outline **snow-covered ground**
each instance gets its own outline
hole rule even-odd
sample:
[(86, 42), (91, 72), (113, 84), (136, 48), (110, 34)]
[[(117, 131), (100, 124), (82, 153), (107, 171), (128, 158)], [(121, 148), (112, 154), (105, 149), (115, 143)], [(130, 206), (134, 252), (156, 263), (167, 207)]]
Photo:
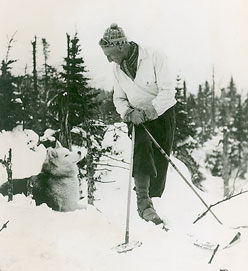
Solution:
[[(126, 208), (128, 181), (129, 173), (127, 169), (111, 167), (111, 171), (102, 172), (101, 183), (97, 183), (95, 207), (89, 205), (86, 210), (78, 210), (73, 212), (61, 213), (53, 211), (44, 204), (36, 207), (32, 200), (21, 195), (14, 196), (14, 201), (10, 203), (0, 195), (0, 229), (5, 222), (9, 221), (7, 227), (0, 232), (0, 271), (7, 271), (59, 271), (97, 271), (136, 270), (205, 271), (218, 271), (222, 270), (235, 271), (246, 270), (248, 255), (248, 213), (245, 208), (248, 204), (248, 194), (244, 194), (216, 206), (212, 209), (224, 225), (220, 225), (209, 213), (196, 223), (191, 223), (206, 209), (171, 166), (169, 168), (166, 188), (162, 198), (154, 198), (154, 206), (166, 222), (170, 230), (166, 232), (159, 227), (139, 219), (136, 209), (135, 194), (132, 190), (130, 226), (130, 242), (141, 241), (142, 245), (127, 253), (117, 253), (115, 247), (125, 241)], [(13, 147), (13, 177), (23, 177), (37, 173), (44, 159), (45, 151), (43, 147), (29, 146), (35, 142), (34, 137), (29, 130), (28, 136), (19, 131), (12, 133), (0, 132), (0, 160), (7, 152), (9, 147)], [(113, 141), (113, 131), (108, 132), (104, 144), (114, 146), (115, 152), (123, 152), (118, 158), (128, 162), (130, 155), (130, 141), (126, 134), (117, 129), (119, 137)], [(209, 175), (205, 182), (208, 192), (197, 191), (209, 203), (213, 203), (220, 199), (222, 192), (222, 181)], [(189, 181), (190, 178), (187, 168), (178, 159), (172, 159)], [(223, 249), (239, 231), (241, 235), (240, 242), (227, 249)], [(104, 157), (102, 162), (128, 168), (128, 164), (123, 163)], [(214, 249), (219, 244), (219, 248), (211, 264), (208, 264)], [(6, 177), (4, 170), (0, 170), (1, 183)], [(212, 249), (205, 249), (196, 245), (212, 247)]]

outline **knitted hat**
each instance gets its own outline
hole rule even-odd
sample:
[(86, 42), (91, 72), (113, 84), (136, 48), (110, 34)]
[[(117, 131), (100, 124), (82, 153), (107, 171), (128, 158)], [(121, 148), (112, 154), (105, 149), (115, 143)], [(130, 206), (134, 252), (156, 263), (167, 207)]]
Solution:
[(120, 45), (124, 44), (128, 42), (126, 37), (122, 28), (117, 25), (116, 23), (112, 23), (109, 28), (106, 29), (103, 36), (103, 39), (101, 39), (100, 44), (102, 46), (111, 46)]

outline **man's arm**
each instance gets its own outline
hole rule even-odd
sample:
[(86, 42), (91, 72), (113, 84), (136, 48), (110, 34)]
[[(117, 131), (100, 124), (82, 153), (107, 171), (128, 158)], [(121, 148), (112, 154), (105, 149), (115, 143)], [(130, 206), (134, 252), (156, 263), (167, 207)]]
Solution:
[(128, 101), (127, 97), (125, 93), (120, 86), (117, 78), (116, 77), (115, 72), (114, 74), (114, 88), (113, 101), (116, 108), (116, 110), (120, 115), (122, 119), (123, 119), (125, 115), (130, 109), (130, 105)]
[(153, 59), (155, 73), (156, 81), (159, 91), (158, 95), (152, 100), (152, 104), (159, 116), (160, 115), (166, 111), (176, 103), (175, 94), (175, 89), (173, 88), (172, 79), (170, 73), (167, 57), (160, 51), (156, 51), (154, 54), (154, 61)]

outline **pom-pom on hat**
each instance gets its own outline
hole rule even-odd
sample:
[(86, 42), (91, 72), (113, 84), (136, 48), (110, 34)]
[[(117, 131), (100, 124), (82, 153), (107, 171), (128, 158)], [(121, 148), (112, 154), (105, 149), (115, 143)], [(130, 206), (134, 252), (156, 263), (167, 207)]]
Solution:
[(116, 23), (112, 23), (109, 28), (106, 29), (104, 33), (103, 37), (100, 41), (100, 45), (103, 46), (112, 46), (121, 45), (127, 43), (128, 43), (127, 39), (122, 28), (117, 25)]

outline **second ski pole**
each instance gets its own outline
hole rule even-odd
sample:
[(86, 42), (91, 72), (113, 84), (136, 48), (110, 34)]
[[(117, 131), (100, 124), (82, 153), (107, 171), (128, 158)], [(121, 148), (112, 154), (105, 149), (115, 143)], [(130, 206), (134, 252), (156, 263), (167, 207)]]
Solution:
[(213, 212), (208, 205), (202, 198), (199, 194), (190, 183), (177, 167), (172, 161), (165, 151), (164, 151), (154, 138), (152, 135), (145, 126), (144, 124), (141, 124), (142, 126), (145, 130), (157, 148), (158, 148), (161, 153), (168, 161), (178, 173), (187, 184), (200, 200), (218, 222), (218, 223), (222, 224), (222, 223), (218, 218)]

